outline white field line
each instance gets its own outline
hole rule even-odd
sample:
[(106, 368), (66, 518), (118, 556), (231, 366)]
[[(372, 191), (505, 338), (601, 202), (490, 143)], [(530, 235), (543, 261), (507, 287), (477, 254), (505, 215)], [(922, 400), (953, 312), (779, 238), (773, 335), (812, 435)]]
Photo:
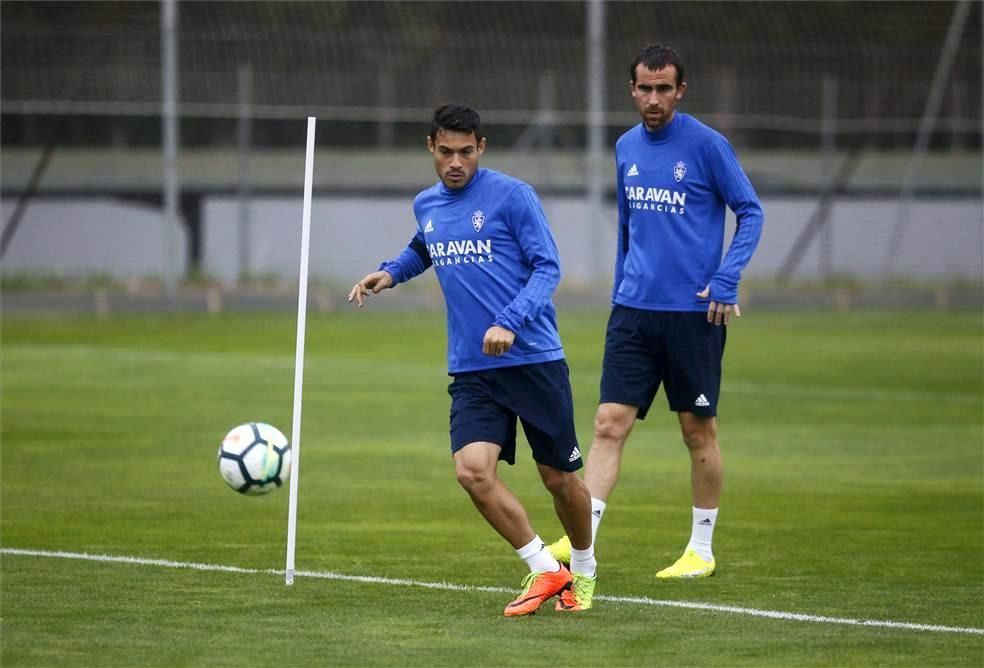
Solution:
[[(726, 613), (781, 620), (827, 624), (885, 628), (915, 631), (984, 635), (984, 628), (966, 627), (864, 619), (846, 618), (784, 612), (697, 602), (662, 600), (645, 597), (631, 597), (600, 595), (595, 600), (646, 606), (670, 607)], [(285, 570), (248, 568), (233, 566), (114, 555), (101, 555), (62, 551), (36, 550), (0, 547), (0, 554), (16, 556), (55, 558), (152, 566), (167, 568), (247, 574), (260, 574), (284, 576)], [(467, 585), (444, 582), (431, 582), (403, 579), (342, 574), (328, 571), (296, 571), (294, 576), (395, 586), (428, 588), (439, 590), (473, 592), (514, 593), (513, 589), (501, 587)]]
[[(220, 364), (225, 365), (232, 363), (243, 369), (275, 369), (292, 370), (295, 362), (289, 356), (251, 355), (240, 353), (188, 352), (79, 345), (39, 345), (26, 344), (5, 347), (6, 366), (9, 373), (11, 355), (49, 360), (53, 354), (71, 358), (93, 358), (110, 365), (142, 363), (151, 364), (181, 364), (183, 368), (196, 365)], [(722, 384), (722, 392), (748, 396), (813, 398), (818, 399), (899, 402), (911, 401), (926, 402), (938, 401), (954, 404), (980, 405), (982, 400), (978, 393), (965, 393), (930, 391), (913, 391), (879, 388), (862, 388), (734, 381)], [(312, 371), (343, 371), (364, 366), (364, 362), (341, 359), (322, 359), (309, 357), (305, 362), (305, 368)], [(425, 373), (445, 373), (438, 361), (434, 363), (398, 363), (401, 368), (418, 369)]]

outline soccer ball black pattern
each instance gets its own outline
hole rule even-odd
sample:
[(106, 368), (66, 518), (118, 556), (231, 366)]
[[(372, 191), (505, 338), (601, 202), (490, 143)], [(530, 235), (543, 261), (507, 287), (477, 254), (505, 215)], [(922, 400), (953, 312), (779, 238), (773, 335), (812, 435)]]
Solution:
[(240, 493), (250, 495), (262, 495), (279, 488), (289, 479), (291, 460), (290, 444), (282, 432), (268, 423), (252, 422), (237, 426), (228, 432), (218, 450), (218, 464), (220, 475), (231, 488)]

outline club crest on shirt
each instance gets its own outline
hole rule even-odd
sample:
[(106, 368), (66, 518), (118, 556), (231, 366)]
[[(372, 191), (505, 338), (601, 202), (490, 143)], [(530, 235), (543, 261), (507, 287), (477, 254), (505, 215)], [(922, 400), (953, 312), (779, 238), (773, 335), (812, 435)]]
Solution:
[(686, 164), (682, 161), (678, 161), (674, 166), (673, 171), (674, 177), (676, 182), (681, 182), (685, 176), (687, 169)]
[(473, 213), (472, 218), (472, 224), (475, 231), (479, 232), (484, 224), (485, 220), (485, 215), (482, 210), (478, 210)]

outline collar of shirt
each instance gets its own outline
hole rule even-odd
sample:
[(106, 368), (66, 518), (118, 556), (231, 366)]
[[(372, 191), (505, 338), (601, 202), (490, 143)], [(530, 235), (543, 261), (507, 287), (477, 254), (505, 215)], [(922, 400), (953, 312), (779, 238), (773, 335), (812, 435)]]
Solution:
[(471, 189), (480, 179), (486, 170), (484, 168), (480, 168), (475, 171), (472, 177), (464, 187), (459, 189), (449, 189), (441, 180), (440, 185), (440, 191), (443, 196), (452, 198), (462, 196)]
[(675, 112), (669, 123), (655, 131), (651, 131), (646, 127), (645, 122), (641, 124), (643, 135), (647, 142), (656, 144), (668, 142), (675, 137), (679, 132), (683, 124), (682, 118), (683, 114), (679, 112)]

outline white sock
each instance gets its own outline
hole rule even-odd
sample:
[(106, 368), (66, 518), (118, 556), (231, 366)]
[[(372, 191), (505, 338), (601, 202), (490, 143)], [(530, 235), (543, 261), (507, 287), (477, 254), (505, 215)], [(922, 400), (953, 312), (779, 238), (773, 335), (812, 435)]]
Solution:
[(687, 548), (695, 550), (702, 558), (710, 562), (713, 558), (712, 545), (713, 532), (718, 512), (718, 508), (710, 509), (705, 509), (693, 507), (693, 515), (692, 534)]
[(520, 558), (526, 562), (532, 572), (556, 572), (560, 567), (559, 562), (552, 556), (539, 535), (535, 535), (534, 539), (524, 546), (516, 551)]
[(603, 500), (592, 497), (591, 502), (592, 542), (592, 547), (594, 545), (598, 529), (604, 513), (607, 504)]
[(571, 557), (570, 568), (571, 572), (583, 575), (594, 577), (596, 573), (597, 565), (594, 555), (593, 545), (584, 550), (579, 550), (575, 548), (571, 547)]

